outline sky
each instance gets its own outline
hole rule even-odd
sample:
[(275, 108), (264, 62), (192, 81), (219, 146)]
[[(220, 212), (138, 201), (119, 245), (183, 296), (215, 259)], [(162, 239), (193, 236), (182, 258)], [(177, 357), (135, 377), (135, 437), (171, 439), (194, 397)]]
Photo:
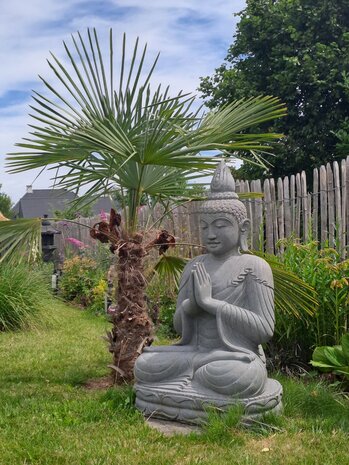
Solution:
[(9, 195), (14, 202), (24, 195), (26, 186), (32, 184), (34, 189), (50, 188), (52, 172), (45, 171), (34, 181), (38, 172), (33, 170), (15, 175), (6, 172), (5, 159), (7, 153), (17, 151), (15, 144), (27, 136), (32, 90), (41, 92), (45, 89), (38, 76), (56, 82), (46, 60), (52, 52), (64, 61), (66, 57), (63, 47), (63, 41), (71, 42), (71, 35), (79, 31), (84, 33), (88, 27), (95, 27), (103, 42), (107, 38), (109, 29), (113, 28), (114, 40), (119, 43), (125, 31), (129, 43), (133, 43), (138, 35), (142, 44), (147, 43), (150, 60), (160, 51), (160, 57), (154, 76), (155, 84), (169, 85), (173, 96), (180, 90), (200, 95), (197, 91), (201, 76), (211, 75), (224, 60), (229, 46), (232, 42), (238, 17), (233, 15), (245, 7), (245, 0), (58, 0), (0, 0), (1, 11), (0, 20), (0, 61), (1, 65), (0, 82), (0, 177), (1, 191)]

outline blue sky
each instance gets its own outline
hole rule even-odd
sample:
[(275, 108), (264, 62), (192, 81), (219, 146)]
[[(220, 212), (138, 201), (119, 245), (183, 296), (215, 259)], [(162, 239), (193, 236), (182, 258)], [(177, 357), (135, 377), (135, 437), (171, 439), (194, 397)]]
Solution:
[(0, 30), (0, 61), (2, 65), (0, 77), (0, 182), (2, 189), (16, 202), (25, 192), (25, 186), (32, 183), (34, 188), (46, 188), (51, 186), (50, 172), (45, 172), (33, 183), (37, 173), (32, 171), (15, 175), (11, 175), (5, 172), (5, 159), (6, 153), (17, 150), (14, 145), (27, 135), (32, 89), (41, 91), (43, 87), (38, 77), (39, 74), (46, 78), (51, 78), (52, 74), (46, 61), (51, 51), (64, 60), (63, 39), (69, 42), (71, 34), (77, 31), (84, 32), (87, 27), (96, 27), (102, 39), (107, 37), (109, 28), (113, 28), (115, 39), (121, 38), (125, 31), (130, 44), (139, 36), (142, 43), (147, 43), (150, 59), (160, 52), (160, 59), (154, 77), (155, 81), (169, 85), (174, 94), (182, 89), (187, 92), (195, 92), (199, 84), (199, 77), (211, 74), (223, 61), (229, 45), (232, 41), (237, 19), (233, 14), (242, 10), (245, 4), (245, 0), (48, 0), (12, 0), (1, 3)]

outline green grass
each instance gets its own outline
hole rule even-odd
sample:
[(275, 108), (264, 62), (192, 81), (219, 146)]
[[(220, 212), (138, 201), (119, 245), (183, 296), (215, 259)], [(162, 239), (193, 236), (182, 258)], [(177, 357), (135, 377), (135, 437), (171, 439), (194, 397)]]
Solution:
[(236, 465), (316, 465), (348, 464), (349, 402), (345, 397), (334, 394), (327, 387), (314, 381), (304, 382), (278, 377), (285, 389), (284, 415), (277, 417), (269, 416), (248, 431), (238, 427), (239, 409), (220, 417), (212, 413), (208, 427), (199, 435), (165, 437), (148, 427), (139, 413), (132, 407), (132, 392), (129, 387), (104, 390), (90, 390), (83, 385), (86, 381), (107, 375), (110, 359), (105, 343), (101, 337), (108, 326), (103, 317), (97, 318), (86, 312), (56, 302), (54, 307), (47, 309), (48, 315), (55, 316), (55, 322), (48, 328), (30, 332), (0, 333), (0, 465), (7, 465), (178, 465)]

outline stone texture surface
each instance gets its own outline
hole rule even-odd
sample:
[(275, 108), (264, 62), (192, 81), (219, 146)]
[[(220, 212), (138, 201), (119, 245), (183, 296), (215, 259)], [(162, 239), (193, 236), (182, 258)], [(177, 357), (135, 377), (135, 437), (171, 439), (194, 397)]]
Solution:
[(184, 435), (188, 435), (194, 433), (201, 434), (202, 430), (200, 427), (181, 423), (173, 421), (169, 421), (152, 418), (147, 420), (147, 425), (152, 428), (158, 431), (166, 436), (171, 436), (179, 434)]

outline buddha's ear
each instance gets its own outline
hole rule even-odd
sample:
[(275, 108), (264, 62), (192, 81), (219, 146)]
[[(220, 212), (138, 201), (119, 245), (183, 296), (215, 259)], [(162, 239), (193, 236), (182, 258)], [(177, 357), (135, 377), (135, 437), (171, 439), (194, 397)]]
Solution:
[(250, 228), (250, 220), (248, 219), (244, 219), (240, 224), (239, 222), (240, 238), (240, 249), (245, 252), (249, 250), (248, 249), (247, 241)]

